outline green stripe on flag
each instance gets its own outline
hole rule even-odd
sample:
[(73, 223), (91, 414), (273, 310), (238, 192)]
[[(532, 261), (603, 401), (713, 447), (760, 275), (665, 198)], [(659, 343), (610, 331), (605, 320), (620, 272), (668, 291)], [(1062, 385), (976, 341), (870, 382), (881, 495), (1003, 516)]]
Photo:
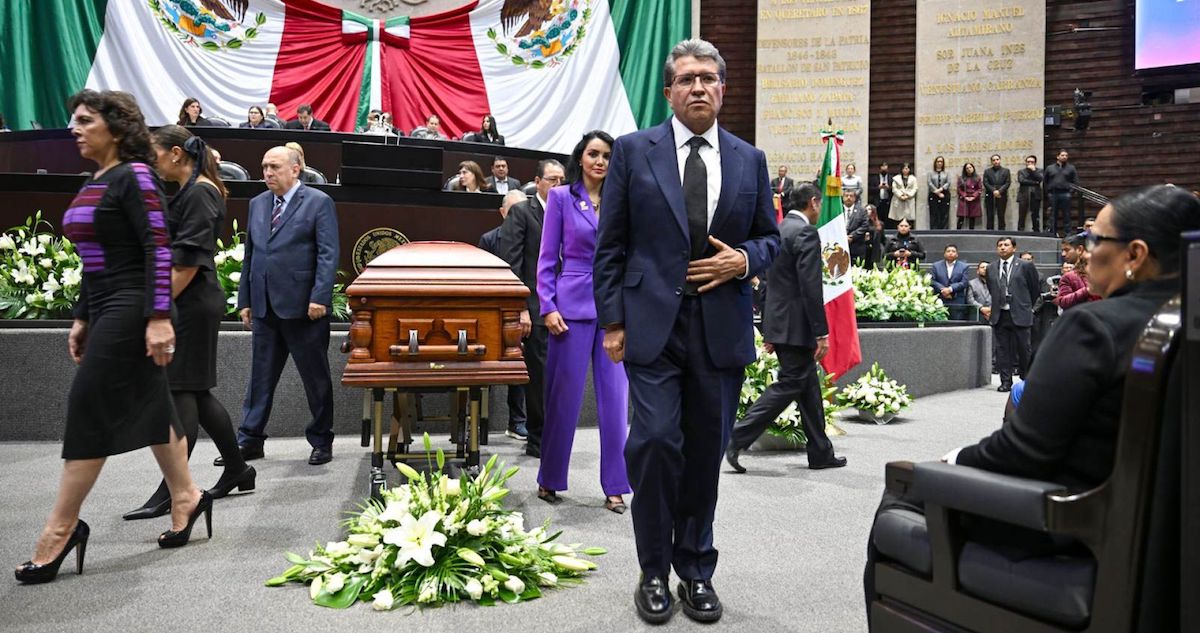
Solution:
[(842, 213), (840, 177), (836, 175), (838, 171), (839, 153), (837, 149), (837, 136), (831, 135), (826, 142), (826, 150), (822, 166), (821, 174), (818, 184), (822, 197), (822, 205), (817, 227), (824, 225), (838, 216)]
[(0, 76), (4, 85), (0, 92), (0, 111), (11, 129), (30, 129), (32, 119), (51, 127), (64, 127), (70, 119), (65, 103), (70, 96), (85, 87), (95, 54), (102, 36), (108, 0), (26, 0), (0, 2)]
[(662, 71), (664, 63), (673, 46), (691, 35), (691, 2), (653, 2), (629, 0), (610, 0), (610, 9), (621, 57), (619, 65), (621, 75), (634, 117), (639, 128), (647, 128), (662, 122), (670, 115), (669, 105), (663, 95)]
[(360, 129), (366, 129), (371, 105), (371, 91), (373, 67), (374, 67), (375, 47), (379, 46), (379, 42), (374, 39), (369, 39), (367, 43), (367, 49), (364, 60), (362, 80), (360, 87), (358, 106), (356, 116), (356, 126)]

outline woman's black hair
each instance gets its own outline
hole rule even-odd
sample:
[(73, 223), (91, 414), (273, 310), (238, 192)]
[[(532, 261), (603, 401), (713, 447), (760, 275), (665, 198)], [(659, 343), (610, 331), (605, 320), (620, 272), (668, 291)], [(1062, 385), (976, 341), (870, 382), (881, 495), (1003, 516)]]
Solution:
[(200, 175), (204, 175), (212, 181), (224, 198), (228, 196), (227, 190), (220, 178), (216, 163), (207, 145), (203, 139), (193, 134), (183, 126), (173, 125), (168, 125), (156, 129), (152, 136), (156, 144), (167, 150), (178, 145), (193, 161), (193, 169), (191, 174), (176, 196), (182, 195), (188, 188), (192, 186)]
[(106, 90), (98, 92), (90, 89), (85, 89), (73, 95), (67, 102), (67, 108), (72, 114), (81, 105), (100, 114), (118, 145), (118, 158), (122, 161), (136, 161), (152, 164), (154, 155), (151, 148), (150, 135), (143, 116), (134, 97), (127, 92)]
[(1148, 245), (1150, 254), (1156, 259), (1163, 274), (1172, 274), (1179, 271), (1181, 258), (1181, 233), (1200, 230), (1200, 198), (1185, 189), (1170, 185), (1158, 185), (1137, 190), (1112, 200), (1112, 222), (1118, 237), (1128, 240), (1142, 240)]
[[(962, 178), (976, 178), (980, 176), (978, 170), (974, 164), (968, 161), (969, 162), (964, 163), (962, 170)], [(967, 170), (967, 166), (970, 166), (972, 169), (972, 173), (968, 174)]]
[(573, 150), (568, 165), (566, 172), (566, 183), (571, 184), (579, 181), (582, 177), (582, 156), (588, 144), (593, 140), (597, 138), (608, 144), (610, 148), (614, 145), (614, 139), (607, 133), (601, 130), (593, 130), (584, 134)]
[(489, 124), (481, 126), (480, 135), (493, 140), (499, 139), (499, 135), (496, 120), (494, 116), (488, 113), (485, 117)]

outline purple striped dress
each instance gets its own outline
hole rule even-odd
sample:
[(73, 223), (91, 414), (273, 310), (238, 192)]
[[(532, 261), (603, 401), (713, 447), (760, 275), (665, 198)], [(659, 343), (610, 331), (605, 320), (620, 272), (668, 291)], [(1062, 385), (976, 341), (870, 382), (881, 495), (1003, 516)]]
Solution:
[(83, 264), (81, 297), (74, 311), (74, 318), (88, 322), (82, 361), (69, 393), (63, 452), (64, 460), (102, 457), (168, 441), (171, 424), (178, 425), (165, 370), (146, 356), (146, 319), (171, 317), (171, 256), (163, 193), (151, 169), (143, 163), (123, 163), (86, 182), (64, 215), (63, 231), (76, 246)]

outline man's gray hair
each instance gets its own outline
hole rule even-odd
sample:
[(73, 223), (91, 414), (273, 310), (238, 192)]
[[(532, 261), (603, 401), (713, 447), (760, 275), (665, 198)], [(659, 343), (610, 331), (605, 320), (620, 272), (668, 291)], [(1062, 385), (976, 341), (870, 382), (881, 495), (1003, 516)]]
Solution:
[(507, 192), (503, 201), (505, 204), (514, 205), (527, 200), (528, 196), (520, 189), (513, 189)]
[(681, 41), (675, 45), (666, 59), (663, 72), (664, 86), (670, 86), (675, 75), (674, 68), (675, 61), (679, 58), (689, 56), (699, 59), (708, 59), (716, 62), (718, 66), (718, 73), (723, 83), (726, 78), (726, 63), (716, 47), (708, 41), (696, 38)]

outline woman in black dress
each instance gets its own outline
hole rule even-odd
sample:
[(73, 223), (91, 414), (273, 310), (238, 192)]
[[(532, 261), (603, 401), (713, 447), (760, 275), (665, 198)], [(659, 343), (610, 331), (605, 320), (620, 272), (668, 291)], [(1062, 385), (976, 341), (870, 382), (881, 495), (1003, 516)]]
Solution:
[(171, 256), (162, 192), (147, 162), (151, 155), (149, 132), (134, 97), (124, 92), (81, 90), (67, 104), (73, 115), (73, 132), (82, 156), (97, 163), (98, 169), (78, 193), (64, 217), (64, 230), (82, 257), (83, 282), (68, 341), (69, 353), (79, 366), (69, 393), (62, 455), (65, 461), (57, 498), (31, 559), (16, 569), (15, 578), (24, 583), (50, 582), (71, 549), (77, 549), (77, 570), (81, 572), (89, 528), (77, 515), (108, 456), (150, 446), (172, 494), (171, 529), (161, 534), (157, 543), (164, 548), (186, 545), (196, 520), (204, 513), (211, 536), (211, 497), (194, 484), (187, 467), (187, 445), (172, 403), (165, 368), (175, 352), (175, 336), (171, 321)]
[[(218, 232), (225, 215), (226, 190), (216, 171), (216, 163), (203, 140), (181, 126), (163, 126), (152, 134), (157, 170), (162, 179), (180, 184), (180, 191), (170, 202), (167, 221), (171, 239), (172, 272), (172, 293), (176, 307), (175, 319), (176, 353), (167, 371), (174, 404), (188, 441), (189, 457), (201, 426), (212, 439), (223, 457), (225, 470), (217, 483), (209, 492), (214, 499), (222, 498), (235, 488), (243, 491), (254, 490), (256, 471), (242, 460), (228, 412), (210, 391), (216, 384), (216, 362), (219, 324), (225, 312), (225, 297), (216, 276), (214, 257)], [(122, 516), (128, 520), (151, 518), (166, 514), (170, 508), (170, 498), (165, 480), (146, 503)]]
[(202, 107), (198, 99), (189, 96), (184, 102), (181, 108), (177, 125), (190, 127), (197, 126), (209, 126), (209, 121), (202, 116)]

